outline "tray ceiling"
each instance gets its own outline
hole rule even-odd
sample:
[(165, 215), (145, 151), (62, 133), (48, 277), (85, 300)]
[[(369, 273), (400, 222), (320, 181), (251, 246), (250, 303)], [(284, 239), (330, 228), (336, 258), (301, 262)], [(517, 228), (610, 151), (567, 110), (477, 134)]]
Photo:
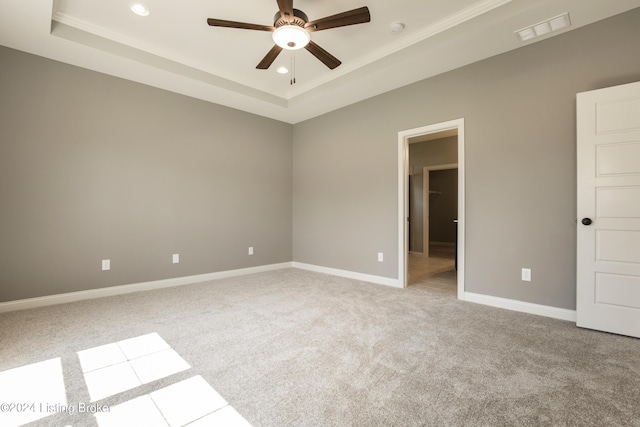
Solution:
[[(247, 0), (232, 2), (193, 0), (185, 3), (168, 0), (140, 0), (150, 11), (149, 17), (141, 17), (130, 12), (131, 0), (90, 1), (84, 0), (4, 0), (0, 6), (5, 21), (0, 29), (0, 44), (45, 57), (290, 123), (296, 123), (410, 83), (560, 34), (640, 6), (640, 0), (446, 0), (294, 0), (294, 7), (305, 12), (312, 20), (364, 6), (371, 11), (371, 22), (312, 33), (312, 40), (342, 61), (341, 67), (331, 71), (304, 49), (294, 53), (283, 51), (268, 71), (254, 68), (273, 45), (270, 32), (211, 27), (205, 21), (209, 17), (271, 26), (278, 8), (275, 0)], [(572, 26), (523, 43), (513, 32), (569, 11)], [(291, 74), (277, 74), (276, 69), (281, 66), (291, 69), (294, 62), (296, 84), (291, 85)], [(404, 32), (391, 32), (392, 23), (404, 23)]]

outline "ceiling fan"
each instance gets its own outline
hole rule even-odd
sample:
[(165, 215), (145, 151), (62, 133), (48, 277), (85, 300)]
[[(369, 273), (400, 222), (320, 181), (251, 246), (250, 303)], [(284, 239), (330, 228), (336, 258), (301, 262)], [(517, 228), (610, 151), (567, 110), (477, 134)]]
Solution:
[(293, 7), (293, 0), (277, 0), (279, 11), (275, 14), (273, 26), (262, 25), (208, 18), (207, 23), (211, 26), (254, 30), (272, 32), (275, 45), (259, 63), (256, 69), (268, 69), (283, 49), (294, 50), (304, 48), (331, 69), (338, 67), (342, 63), (339, 60), (311, 40), (310, 33), (317, 31), (363, 23), (370, 22), (370, 15), (369, 10), (366, 6), (316, 20), (310, 21), (305, 13)]

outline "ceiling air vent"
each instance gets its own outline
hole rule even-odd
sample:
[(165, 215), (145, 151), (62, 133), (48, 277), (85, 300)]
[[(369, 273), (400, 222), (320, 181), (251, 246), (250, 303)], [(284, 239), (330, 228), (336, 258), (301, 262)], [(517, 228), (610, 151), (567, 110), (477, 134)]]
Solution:
[(515, 32), (521, 41), (527, 41), (550, 33), (571, 26), (571, 23), (568, 12), (538, 23), (519, 30)]

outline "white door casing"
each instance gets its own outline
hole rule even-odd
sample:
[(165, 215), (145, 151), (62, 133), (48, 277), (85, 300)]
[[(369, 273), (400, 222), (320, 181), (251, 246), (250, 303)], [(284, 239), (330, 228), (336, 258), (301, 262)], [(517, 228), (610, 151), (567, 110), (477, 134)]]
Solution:
[(577, 326), (636, 337), (640, 337), (640, 82), (577, 94), (577, 299)]

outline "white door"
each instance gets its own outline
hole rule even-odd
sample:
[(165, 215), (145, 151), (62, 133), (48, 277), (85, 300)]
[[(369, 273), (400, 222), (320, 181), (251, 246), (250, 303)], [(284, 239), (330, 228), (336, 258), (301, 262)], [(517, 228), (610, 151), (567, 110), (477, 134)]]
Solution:
[(640, 82), (577, 94), (577, 273), (577, 326), (636, 337), (640, 337)]

